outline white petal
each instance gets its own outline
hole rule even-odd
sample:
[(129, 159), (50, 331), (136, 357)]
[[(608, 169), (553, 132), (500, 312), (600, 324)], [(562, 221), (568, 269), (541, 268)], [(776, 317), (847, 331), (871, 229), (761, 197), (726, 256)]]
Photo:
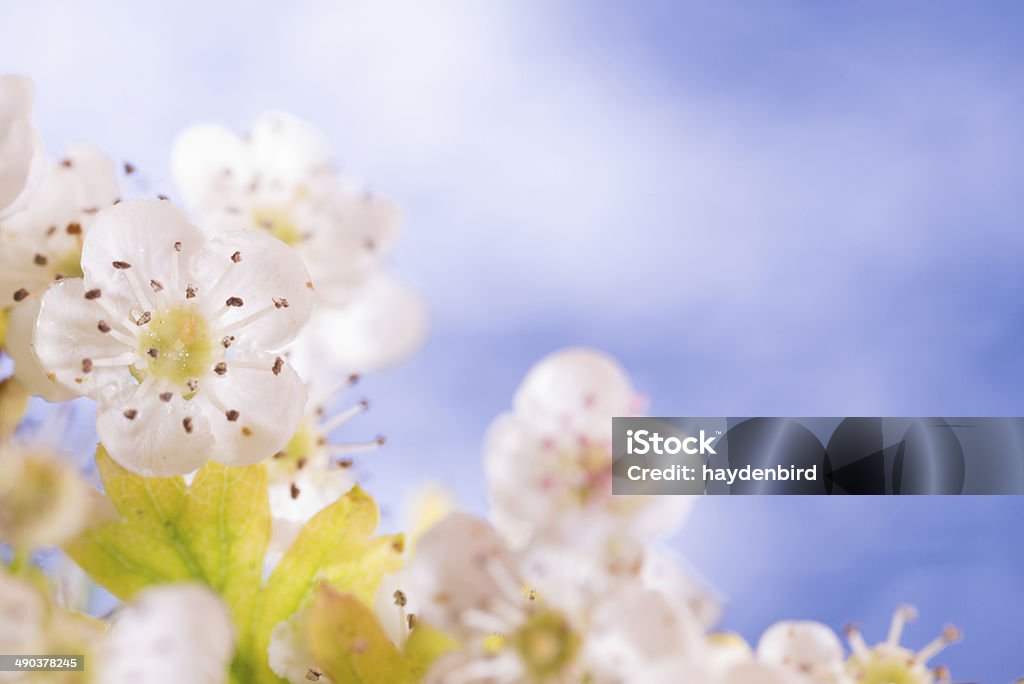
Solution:
[[(94, 301), (85, 299), (85, 291), (82, 279), (74, 278), (59, 281), (51, 285), (42, 296), (33, 336), (32, 347), (41, 368), (48, 376), (52, 372), (54, 380), (76, 394), (96, 397), (99, 390), (108, 385), (126, 383), (130, 377), (126, 366), (106, 366), (104, 362), (135, 351), (110, 334), (101, 333), (98, 322), (110, 320), (108, 314)], [(85, 373), (85, 362), (88, 358), (93, 367)], [(108, 321), (111, 326), (115, 327), (115, 321)]]
[(454, 513), (424, 534), (418, 544), (415, 557), (411, 566), (409, 593), (417, 596), (421, 602), (420, 615), (426, 622), (446, 631), (466, 633), (468, 629), (461, 619), (463, 612), (472, 609), (483, 610), (497, 602), (515, 600), (509, 594), (521, 590), (518, 586), (508, 586), (503, 577), (517, 577), (516, 562), (493, 527), (485, 521), (465, 513)]
[(391, 366), (409, 356), (421, 346), (426, 336), (428, 325), (427, 303), (418, 294), (389, 277), (379, 276), (366, 285), (347, 306), (337, 307), (321, 304), (315, 309), (308, 325), (294, 345), (297, 359), (296, 364), (304, 377), (312, 377), (326, 368), (341, 373), (354, 372), (367, 373)]
[(181, 681), (199, 684), (221, 684), (227, 681), (227, 672), (234, 648), (234, 634), (228, 613), (216, 595), (205, 587), (197, 585), (170, 585), (147, 589), (139, 595), (120, 613), (98, 655), (99, 675), (97, 680), (107, 684), (176, 684)]
[[(35, 264), (35, 255), (40, 253), (41, 248), (37, 241), (7, 230), (6, 225), (0, 226), (0, 290), (0, 308), (5, 308), (14, 304), (20, 298), (25, 296), (25, 292), (32, 295), (39, 296), (54, 279), (52, 270)], [(22, 212), (14, 216), (20, 216), (27, 212)]]
[(766, 630), (759, 641), (757, 648), (757, 657), (765, 664), (777, 666), (799, 672), (813, 672), (823, 675), (830, 673), (840, 674), (843, 668), (844, 652), (841, 642), (833, 630), (824, 624), (812, 621), (783, 621), (773, 625)]
[(158, 397), (158, 391), (152, 388), (139, 392), (137, 385), (108, 390), (101, 396), (97, 408), (97, 430), (101, 442), (113, 459), (128, 470), (147, 477), (163, 477), (183, 475), (200, 467), (211, 455), (214, 442), (210, 426), (197, 398), (186, 400), (176, 393), (167, 403)]
[(778, 667), (764, 664), (754, 661), (741, 663), (731, 668), (721, 680), (722, 684), (810, 684), (808, 678), (794, 675)]
[[(247, 368), (228, 361), (228, 371), (221, 377), (211, 377), (204, 380), (199, 394), (211, 393), (215, 398), (215, 403), (206, 402), (207, 419), (216, 441), (210, 455), (216, 461), (229, 465), (247, 465), (260, 462), (284, 448), (297, 430), (305, 408), (308, 393), (305, 386), (291, 367), (286, 362), (281, 364), (276, 374), (272, 371), (278, 357), (266, 354), (244, 356)], [(233, 421), (228, 419), (225, 412), (234, 410), (240, 415)]]
[(14, 375), (29, 392), (51, 402), (65, 401), (74, 398), (76, 394), (48, 377), (41, 368), (32, 350), (32, 337), (40, 305), (40, 298), (32, 297), (13, 307), (9, 313), (7, 333), (4, 344), (7, 352), (15, 364)]
[(591, 435), (610, 435), (612, 417), (635, 414), (637, 395), (627, 374), (613, 358), (599, 351), (578, 347), (565, 349), (549, 355), (530, 370), (517, 391), (513, 405), (519, 415), (542, 426), (562, 431), (575, 430)]
[(176, 185), (187, 203), (192, 206), (204, 210), (223, 201), (218, 196), (222, 194), (226, 187), (245, 186), (251, 181), (249, 167), (249, 153), (246, 143), (232, 131), (214, 124), (199, 124), (191, 127), (182, 132), (175, 141), (172, 153), (172, 171)]
[[(217, 336), (234, 323), (245, 320), (264, 309), (266, 314), (231, 332), (237, 339), (236, 345), (252, 350), (263, 351), (280, 349), (295, 337), (308, 320), (313, 305), (314, 295), (308, 274), (301, 260), (291, 248), (263, 231), (245, 230), (223, 234), (210, 239), (192, 265), (193, 276), (199, 286), (203, 305), (209, 312), (220, 311)], [(242, 300), (242, 306), (224, 307), (230, 297)], [(237, 253), (236, 262), (231, 259)]]
[(42, 598), (37, 589), (26, 580), (15, 578), (0, 569), (0, 653), (36, 653), (44, 646), (42, 624), (46, 614), (46, 607)]
[(311, 174), (328, 170), (331, 163), (330, 148), (322, 134), (311, 124), (285, 112), (273, 111), (261, 115), (253, 124), (250, 133), (250, 143), (255, 164), (263, 177), (271, 182), (277, 181), (285, 185), (295, 185), (303, 183)]
[(2, 75), (0, 79), (0, 219), (19, 209), (45, 167), (45, 157), (41, 138), (30, 119), (32, 106), (32, 84), (26, 79), (11, 75)]
[[(150, 298), (154, 293), (148, 286), (152, 279), (173, 290), (176, 285), (183, 291), (187, 283), (182, 280), (191, 260), (205, 242), (205, 237), (189, 220), (183, 212), (168, 201), (158, 200), (132, 200), (104, 209), (96, 217), (86, 237), (82, 254), (82, 266), (87, 289), (100, 289), (103, 297), (116, 300), (119, 307), (137, 308), (144, 306), (130, 285), (129, 278), (135, 278), (144, 296)], [(115, 268), (114, 262), (128, 263), (131, 268)], [(183, 292), (174, 292), (179, 298)]]

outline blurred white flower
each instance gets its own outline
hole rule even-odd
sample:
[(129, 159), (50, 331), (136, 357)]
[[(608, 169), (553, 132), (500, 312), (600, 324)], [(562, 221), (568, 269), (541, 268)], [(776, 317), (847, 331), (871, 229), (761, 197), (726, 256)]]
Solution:
[(947, 668), (940, 666), (930, 670), (927, 664), (947, 646), (960, 640), (962, 634), (955, 627), (949, 626), (936, 638), (920, 650), (915, 652), (900, 645), (903, 630), (906, 623), (917, 618), (917, 610), (911, 606), (902, 606), (895, 611), (886, 640), (873, 647), (868, 647), (858, 629), (854, 627), (847, 628), (847, 636), (853, 652), (847, 663), (847, 670), (854, 684), (873, 684), (877, 682), (897, 682), (908, 684), (932, 684), (949, 680), (950, 673)]
[[(0, 568), (0, 653), (9, 654), (37, 654), (44, 651), (46, 640), (44, 627), (47, 611), (45, 600), (36, 587), (26, 580), (15, 577)], [(16, 682), (22, 673), (0, 672), (0, 682)]]
[(110, 630), (98, 649), (96, 681), (106, 684), (169, 684), (183, 682), (194, 684), (220, 684), (228, 681), (228, 667), (234, 652), (234, 633), (228, 613), (218, 597), (205, 586), (187, 585), (164, 585), (145, 590), (120, 610)]
[(327, 404), (342, 387), (352, 387), (359, 378), (353, 374), (337, 386), (318, 392), (314, 387), (297, 431), (285, 446), (268, 462), (269, 498), (272, 517), (272, 535), (266, 558), (267, 566), (272, 568), (291, 545), (304, 525), (323, 508), (335, 502), (356, 484), (351, 469), (353, 464), (350, 455), (377, 449), (385, 443), (383, 436), (364, 442), (332, 442), (331, 433), (368, 409), (368, 401), (362, 400), (337, 413), (328, 413)]
[(45, 155), (42, 140), (32, 120), (33, 87), (29, 80), (15, 75), (0, 75), (0, 219), (21, 208), (26, 198), (31, 192), (45, 164)]
[(679, 611), (660, 596), (636, 584), (622, 583), (601, 594), (591, 594), (587, 587), (586, 556), (547, 556), (544, 563), (523, 564), (523, 558), (508, 548), (491, 524), (467, 514), (455, 513), (434, 527), (421, 540), (402, 589), (416, 618), (458, 638), (463, 647), (438, 661), (426, 681), (454, 684), (465, 682), (618, 682), (628, 675), (628, 681), (655, 684), (677, 681), (680, 673), (701, 672), (701, 629), (687, 611)]
[(228, 465), (254, 464), (280, 451), (296, 431), (305, 406), (306, 388), (284, 358), (271, 353), (291, 341), (309, 316), (313, 298), (312, 287), (302, 263), (286, 245), (259, 231), (239, 231), (207, 239), (177, 208), (165, 201), (143, 200), (122, 203), (100, 212), (84, 241), (82, 259), (83, 278), (67, 278), (51, 285), (43, 294), (32, 349), (51, 380), (98, 401), (97, 431), (109, 454), (124, 467), (146, 476), (180, 475), (198, 468), (208, 457)]
[(279, 623), (272, 629), (268, 651), (269, 668), (278, 676), (286, 680), (291, 684), (307, 684), (311, 681), (315, 681), (319, 684), (331, 684), (332, 679), (315, 669), (314, 659), (309, 650), (304, 629), (305, 611), (301, 611), (290, 619)]
[(21, 551), (29, 551), (42, 547), (59, 545), (71, 539), (102, 515), (101, 501), (93, 488), (87, 484), (75, 469), (55, 456), (42, 450), (0, 443), (0, 539)]
[(844, 652), (841, 642), (833, 630), (824, 624), (812, 621), (783, 621), (773, 625), (766, 630), (759, 640), (756, 655), (761, 663), (790, 671), (805, 678), (808, 683), (840, 684), (847, 681), (844, 666)]
[(38, 296), (55, 280), (81, 276), (81, 254), (84, 237), (98, 211), (115, 203), (120, 195), (113, 162), (93, 146), (73, 146), (61, 161), (49, 164), (38, 187), (30, 196), (23, 209), (0, 221), (0, 306), (11, 308), (5, 347), (16, 364), (15, 374), (30, 391), (50, 401), (61, 401), (74, 397), (73, 393), (47, 380), (33, 357), (30, 347), (33, 328), (39, 305)]
[(635, 416), (643, 403), (624, 371), (610, 356), (586, 348), (571, 348), (551, 354), (531, 369), (515, 394), (512, 410), (498, 417), (490, 427), (485, 445), (485, 465), (496, 525), (514, 546), (521, 547), (538, 538), (580, 546), (604, 554), (610, 570), (634, 569), (646, 543), (679, 527), (693, 502), (686, 496), (611, 496), (612, 466), (611, 442), (612, 416)]
[[(259, 117), (244, 137), (219, 126), (204, 123), (185, 130), (176, 141), (172, 157), (172, 169), (178, 186), (187, 203), (197, 211), (205, 228), (220, 232), (250, 228), (263, 229), (293, 247), (303, 259), (317, 288), (319, 307), (312, 326), (293, 348), (300, 358), (314, 357), (321, 368), (326, 363), (339, 370), (366, 372), (390, 364), (411, 352), (422, 340), (426, 327), (425, 305), (415, 293), (379, 273), (400, 229), (399, 212), (390, 202), (355, 190), (333, 167), (331, 151), (321, 133), (310, 124), (283, 112), (269, 112)], [(313, 349), (303, 349), (307, 341)]]

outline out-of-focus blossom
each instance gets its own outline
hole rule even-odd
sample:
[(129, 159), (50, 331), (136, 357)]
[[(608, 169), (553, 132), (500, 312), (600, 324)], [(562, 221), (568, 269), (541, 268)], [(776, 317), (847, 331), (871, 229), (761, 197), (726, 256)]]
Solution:
[(39, 306), (38, 298), (51, 282), (65, 278), (80, 277), (82, 273), (80, 262), (84, 237), (97, 213), (117, 201), (119, 190), (113, 162), (94, 147), (82, 145), (69, 149), (65, 157), (47, 168), (39, 185), (21, 211), (0, 222), (0, 306), (10, 307), (9, 327), (5, 345), (16, 365), (15, 374), (31, 392), (51, 401), (60, 401), (74, 397), (73, 393), (47, 380), (34, 358), (30, 348), (32, 333)]
[(228, 666), (234, 651), (234, 633), (228, 613), (217, 596), (207, 588), (199, 585), (166, 585), (145, 590), (122, 609), (98, 651), (97, 681), (106, 684), (169, 684), (183, 682), (198, 684), (219, 684), (228, 681)]
[(278, 623), (272, 631), (268, 650), (269, 666), (276, 675), (286, 680), (291, 684), (308, 684), (311, 680), (321, 684), (331, 684), (332, 679), (315, 669), (313, 657), (309, 650), (304, 629), (304, 610), (288, 620)]
[(791, 671), (795, 674), (805, 677), (807, 681), (826, 684), (845, 682), (843, 647), (835, 632), (826, 625), (811, 621), (784, 621), (775, 624), (765, 631), (758, 643), (757, 658), (762, 663)]
[(946, 647), (962, 638), (959, 630), (951, 626), (946, 627), (940, 635), (921, 649), (915, 652), (901, 645), (902, 632), (906, 623), (917, 618), (917, 610), (910, 606), (902, 606), (895, 611), (886, 641), (869, 648), (856, 627), (849, 627), (846, 634), (853, 652), (847, 663), (847, 670), (854, 684), (874, 684), (878, 682), (897, 682), (909, 684), (932, 684), (936, 682), (949, 681), (950, 674), (947, 668), (941, 666), (931, 669), (928, 663)]
[(98, 495), (70, 465), (52, 455), (9, 444), (0, 446), (0, 539), (23, 551), (49, 546), (59, 545), (72, 538), (103, 515)]
[(458, 638), (463, 647), (439, 660), (426, 681), (453, 683), (481, 681), (494, 682), (616, 682), (628, 675), (629, 681), (656, 684), (671, 681), (681, 673), (702, 672), (702, 630), (687, 611), (679, 611), (658, 595), (637, 585), (623, 584), (602, 595), (591, 595), (583, 583), (573, 587), (575, 577), (586, 576), (582, 555), (564, 559), (563, 563), (534, 564), (527, 573), (519, 555), (508, 548), (493, 526), (468, 514), (455, 513), (425, 534), (420, 543), (403, 591), (415, 604), (416, 618)]
[(343, 371), (369, 371), (392, 363), (413, 350), (424, 337), (426, 324), (425, 305), (416, 294), (379, 273), (400, 229), (399, 211), (388, 201), (359, 191), (339, 176), (332, 161), (332, 153), (321, 133), (308, 123), (283, 112), (269, 112), (258, 118), (244, 137), (219, 126), (207, 124), (190, 127), (176, 140), (172, 161), (174, 177), (187, 202), (200, 214), (204, 226), (219, 232), (251, 228), (263, 229), (295, 248), (305, 262), (316, 286), (320, 304), (311, 328), (302, 335), (293, 349), (300, 359), (314, 357), (321, 371), (325, 365)]
[(45, 164), (45, 155), (42, 141), (32, 119), (33, 86), (27, 79), (13, 75), (0, 75), (0, 219), (21, 208), (27, 196), (31, 193)]
[(515, 394), (512, 410), (498, 417), (490, 427), (485, 448), (485, 464), (496, 526), (518, 548), (537, 538), (579, 546), (604, 555), (609, 565), (628, 569), (637, 563), (645, 543), (679, 526), (692, 504), (687, 496), (612, 496), (611, 417), (636, 415), (643, 402), (624, 371), (611, 357), (590, 349), (572, 348), (551, 354), (531, 369)]
[(84, 242), (82, 256), (83, 278), (67, 278), (51, 285), (42, 296), (32, 349), (50, 379), (77, 393), (98, 400), (97, 431), (109, 454), (124, 467), (145, 476), (181, 475), (199, 467), (208, 457), (230, 466), (259, 462), (282, 449), (298, 428), (306, 400), (306, 388), (282, 356), (272, 353), (290, 342), (307, 319), (313, 302), (312, 285), (300, 260), (286, 245), (260, 231), (238, 231), (211, 238), (199, 232), (178, 209), (166, 201), (141, 200), (122, 203), (99, 212)]
[(329, 414), (327, 407), (331, 399), (341, 387), (350, 387), (356, 383), (358, 376), (351, 375), (340, 384), (324, 391), (311, 390), (311, 397), (297, 430), (289, 442), (268, 462), (269, 496), (273, 525), (271, 540), (267, 555), (268, 566), (274, 566), (294, 540), (304, 524), (325, 507), (335, 502), (355, 484), (350, 455), (376, 449), (385, 443), (383, 436), (364, 442), (340, 442), (331, 440), (331, 433), (368, 409), (368, 402), (362, 399), (350, 407), (337, 413)]

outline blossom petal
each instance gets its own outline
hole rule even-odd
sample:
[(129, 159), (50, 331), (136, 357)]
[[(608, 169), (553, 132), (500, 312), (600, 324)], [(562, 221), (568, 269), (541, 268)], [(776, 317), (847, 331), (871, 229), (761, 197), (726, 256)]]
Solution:
[(31, 394), (39, 396), (50, 402), (59, 402), (73, 399), (77, 395), (62, 385), (47, 377), (32, 351), (32, 337), (40, 306), (40, 300), (34, 296), (13, 307), (9, 313), (7, 333), (4, 344), (5, 349), (15, 364), (14, 376)]
[(41, 139), (30, 119), (33, 95), (31, 82), (21, 77), (3, 74), (0, 78), (0, 219), (19, 209), (45, 166), (45, 156)]
[(140, 391), (138, 386), (127, 386), (102, 393), (97, 408), (97, 430), (100, 440), (112, 458), (126, 469), (146, 477), (163, 477), (183, 475), (200, 467), (210, 455), (214, 441), (209, 422), (196, 399), (187, 400), (176, 394), (167, 402), (159, 399), (154, 389)]
[(807, 672), (841, 674), (844, 661), (844, 650), (839, 638), (832, 629), (822, 623), (811, 621), (784, 621), (775, 624), (768, 628), (761, 637), (757, 646), (757, 655), (760, 662), (799, 672)]
[[(306, 404), (308, 390), (288, 363), (278, 363), (279, 357), (267, 354), (251, 354), (242, 360), (227, 361), (227, 370), (224, 376), (207, 379), (199, 392), (207, 397), (208, 422), (216, 443), (209, 455), (212, 459), (227, 465), (247, 465), (260, 462), (283, 449), (298, 429)], [(229, 411), (238, 411), (237, 416), (228, 418)]]
[(514, 406), (517, 413), (526, 419), (537, 423), (539, 427), (548, 427), (562, 432), (574, 430), (590, 435), (610, 435), (611, 417), (635, 414), (637, 395), (626, 373), (614, 359), (599, 351), (578, 347), (565, 349), (549, 355), (530, 370), (515, 395)]
[(465, 610), (475, 609), (480, 610), (500, 600), (513, 600), (509, 593), (522, 591), (518, 585), (508, 586), (502, 579), (508, 577), (517, 579), (514, 559), (495, 530), (488, 522), (465, 513), (454, 513), (425, 533), (418, 544), (414, 561), (410, 571), (411, 588), (408, 593), (417, 595), (421, 600), (420, 614), (424, 620), (444, 631), (465, 632), (466, 627), (460, 619)]
[(205, 238), (180, 209), (165, 200), (132, 200), (104, 209), (95, 218), (83, 247), (82, 266), (87, 289), (99, 289), (104, 297), (115, 298), (120, 306), (143, 308), (146, 303), (132, 285), (133, 278), (142, 297), (148, 298), (154, 294), (148, 285), (152, 279), (169, 288), (185, 289), (184, 275), (190, 261), (202, 246)]
[(230, 333), (237, 336), (237, 345), (253, 350), (263, 351), (280, 349), (294, 338), (309, 318), (314, 299), (312, 285), (301, 259), (284, 243), (260, 230), (232, 231), (210, 239), (194, 262), (192, 272), (209, 315), (217, 317), (218, 335)]
[(147, 589), (141, 593), (121, 612), (99, 650), (99, 680), (107, 684), (170, 684), (181, 682), (200, 684), (223, 684), (226, 680), (226, 671), (234, 650), (234, 636), (230, 618), (223, 604), (213, 592), (201, 585), (166, 585)]
[(366, 285), (349, 305), (340, 308), (322, 304), (315, 309), (309, 323), (294, 345), (296, 366), (305, 377), (315, 377), (317, 368), (322, 371), (324, 366), (334, 371), (367, 373), (391, 366), (412, 354), (425, 341), (428, 325), (427, 306), (422, 297), (392, 278), (381, 275)]
[(285, 112), (272, 111), (263, 114), (253, 124), (250, 131), (250, 143), (255, 165), (266, 180), (288, 186), (301, 184), (312, 174), (329, 170), (331, 162), (330, 148), (325, 138), (313, 125)]
[(204, 210), (210, 205), (217, 202), (218, 196), (227, 186), (243, 186), (252, 181), (247, 144), (235, 133), (221, 126), (212, 124), (199, 124), (191, 127), (182, 132), (175, 141), (171, 161), (173, 177), (181, 195), (189, 205)]
[[(32, 348), (42, 370), (55, 381), (77, 394), (96, 397), (98, 390), (105, 386), (124, 382), (130, 377), (123, 365), (117, 365), (114, 360), (133, 350), (120, 340), (125, 334), (116, 335), (100, 332), (100, 322), (110, 318), (97, 302), (85, 299), (85, 289), (82, 279), (74, 278), (56, 282), (49, 287), (40, 299), (39, 310), (32, 339)], [(114, 326), (114, 320), (108, 324)]]

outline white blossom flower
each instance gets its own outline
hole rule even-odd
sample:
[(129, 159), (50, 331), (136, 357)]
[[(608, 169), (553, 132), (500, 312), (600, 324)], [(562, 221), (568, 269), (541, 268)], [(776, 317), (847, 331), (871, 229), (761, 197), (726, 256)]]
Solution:
[(80, 262), (84, 237), (99, 210), (115, 203), (119, 195), (119, 188), (112, 161), (92, 146), (81, 145), (70, 148), (63, 159), (50, 165), (23, 209), (0, 222), (0, 307), (11, 309), (5, 347), (16, 365), (14, 374), (30, 391), (50, 401), (61, 401), (74, 397), (73, 393), (46, 379), (31, 352), (30, 343), (39, 305), (38, 297), (53, 281), (82, 275)]
[[(44, 625), (47, 607), (44, 598), (34, 586), (26, 580), (15, 577), (0, 568), (0, 653), (9, 654), (29, 654), (40, 653), (44, 649), (46, 641)], [(0, 682), (17, 681), (18, 673), (0, 672)]]
[(0, 219), (19, 209), (32, 190), (45, 164), (45, 156), (42, 140), (32, 120), (33, 89), (30, 80), (14, 75), (0, 75)]
[(94, 489), (87, 484), (75, 469), (55, 456), (42, 450), (0, 443), (0, 540), (10, 543), (14, 548), (27, 551), (47, 546), (57, 546), (71, 539), (93, 522), (99, 520), (103, 513)]
[(421, 299), (407, 288), (379, 273), (399, 231), (399, 212), (389, 201), (360, 192), (340, 177), (333, 165), (331, 151), (321, 133), (308, 123), (281, 112), (269, 112), (258, 118), (244, 138), (220, 126), (205, 124), (186, 129), (176, 141), (172, 157), (173, 174), (185, 201), (200, 214), (203, 226), (218, 232), (252, 228), (265, 230), (294, 248), (304, 261), (317, 288), (319, 306), (312, 324), (293, 349), (301, 358), (314, 356), (321, 367), (326, 363), (341, 371), (368, 371), (393, 363), (416, 348), (425, 334), (426, 313)]
[(314, 389), (298, 428), (287, 444), (268, 462), (269, 496), (272, 519), (272, 535), (267, 554), (267, 566), (272, 568), (291, 545), (304, 525), (323, 508), (335, 502), (354, 486), (352, 454), (375, 450), (385, 443), (383, 436), (364, 442), (340, 442), (331, 439), (331, 433), (368, 409), (369, 403), (364, 399), (337, 413), (329, 413), (327, 407), (331, 398), (343, 387), (350, 387), (358, 381), (358, 376), (352, 374), (335, 386), (319, 393)]
[(268, 651), (268, 663), (271, 670), (278, 676), (286, 680), (291, 684), (307, 684), (311, 681), (315, 681), (319, 684), (331, 684), (332, 679), (315, 669), (314, 659), (309, 649), (305, 633), (304, 619), (306, 611), (301, 611), (290, 619), (279, 623), (272, 629)]
[(205, 586), (185, 584), (159, 586), (146, 589), (120, 610), (108, 634), (99, 647), (97, 657), (97, 681), (106, 684), (169, 684), (183, 682), (194, 684), (221, 684), (228, 681), (228, 667), (234, 652), (234, 634), (229, 615), (218, 597)]
[(949, 680), (950, 674), (947, 668), (940, 666), (930, 670), (927, 664), (947, 646), (960, 640), (962, 634), (955, 627), (947, 626), (938, 637), (916, 652), (902, 646), (900, 642), (905, 624), (917, 618), (917, 611), (911, 606), (901, 606), (894, 613), (887, 639), (873, 647), (868, 647), (858, 629), (854, 627), (847, 628), (847, 636), (853, 652), (847, 663), (847, 670), (854, 684), (873, 684), (877, 682), (899, 682), (909, 684), (932, 684)]
[(498, 417), (489, 429), (485, 449), (485, 464), (496, 525), (514, 545), (521, 546), (538, 537), (593, 549), (604, 554), (609, 565), (631, 570), (648, 541), (679, 526), (692, 503), (688, 496), (612, 496), (611, 417), (636, 415), (642, 402), (626, 374), (614, 360), (599, 352), (583, 348), (569, 348), (548, 356), (531, 369), (515, 394), (512, 410)]
[(844, 652), (841, 642), (832, 629), (825, 625), (814, 621), (783, 621), (773, 625), (766, 630), (759, 640), (756, 653), (759, 661), (765, 664), (789, 670), (806, 678), (807, 682), (826, 684), (841, 684), (847, 681), (844, 666)]
[(285, 244), (259, 231), (238, 231), (212, 238), (205, 237), (177, 208), (164, 200), (127, 201), (99, 212), (85, 239), (82, 256), (83, 278), (67, 278), (51, 285), (43, 295), (33, 339), (33, 350), (52, 381), (97, 400), (97, 431), (109, 454), (123, 466), (145, 476), (181, 475), (197, 468), (208, 458), (230, 465), (254, 464), (280, 451), (296, 431), (305, 406), (306, 388), (282, 356), (272, 353), (292, 340), (310, 314), (313, 287), (300, 260)]
[(463, 647), (438, 661), (426, 681), (459, 684), (471, 682), (618, 682), (628, 674), (628, 681), (646, 684), (666, 684), (681, 672), (701, 672), (701, 629), (687, 611), (678, 611), (659, 596), (638, 586), (624, 583), (600, 595), (587, 591), (584, 556), (563, 556), (561, 563), (532, 564), (528, 569), (488, 523), (466, 514), (455, 513), (424, 534), (406, 578), (409, 607), (415, 606), (415, 618), (458, 638)]

